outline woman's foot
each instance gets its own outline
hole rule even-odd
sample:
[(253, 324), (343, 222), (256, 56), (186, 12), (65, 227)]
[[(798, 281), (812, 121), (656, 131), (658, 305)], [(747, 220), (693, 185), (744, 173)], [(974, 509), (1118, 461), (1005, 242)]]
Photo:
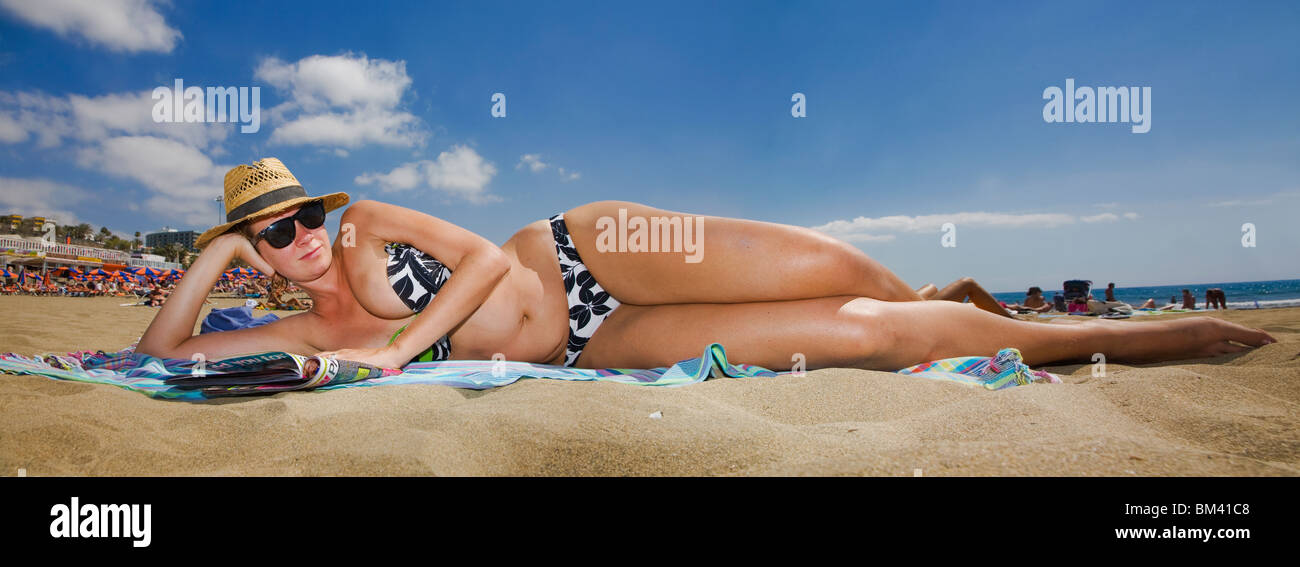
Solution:
[(1139, 363), (1214, 357), (1244, 351), (1278, 341), (1263, 330), (1251, 328), (1217, 318), (1202, 316), (1176, 320), (1145, 323), (1118, 323), (1110, 329), (1118, 331), (1112, 338), (1112, 348), (1102, 352), (1112, 359)]

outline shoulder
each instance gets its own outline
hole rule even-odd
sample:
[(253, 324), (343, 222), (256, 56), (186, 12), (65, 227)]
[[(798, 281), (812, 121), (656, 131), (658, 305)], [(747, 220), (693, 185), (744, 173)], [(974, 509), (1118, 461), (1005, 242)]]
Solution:
[(358, 235), (376, 236), (380, 233), (392, 232), (392, 226), (405, 226), (421, 222), (429, 217), (421, 213), (411, 209), (374, 200), (361, 200), (350, 205), (343, 213), (340, 220), (340, 233), (356, 230)]
[(397, 212), (410, 211), (410, 209), (374, 200), (360, 200), (350, 204), (343, 214), (343, 218), (363, 218), (374, 217), (379, 215), (390, 214)]

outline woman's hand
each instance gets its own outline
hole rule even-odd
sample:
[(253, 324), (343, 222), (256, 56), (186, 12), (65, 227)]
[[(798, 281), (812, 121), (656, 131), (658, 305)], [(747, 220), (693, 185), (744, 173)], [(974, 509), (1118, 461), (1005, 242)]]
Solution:
[(405, 359), (396, 351), (387, 346), (382, 348), (343, 349), (331, 351), (321, 352), (315, 355), (322, 358), (332, 358), (363, 363), (386, 369), (401, 369), (410, 359)]
[(231, 259), (238, 258), (269, 277), (273, 277), (275, 272), (268, 262), (259, 254), (248, 239), (238, 232), (230, 232), (215, 238), (209, 247), (218, 246), (229, 251)]
[[(136, 351), (154, 356), (174, 358), (189, 358), (193, 352), (205, 352), (208, 359), (216, 359), (218, 354), (225, 355), (248, 351), (256, 342), (251, 340), (247, 343), (231, 342), (226, 334), (222, 339), (202, 339), (193, 336), (194, 327), (207, 296), (233, 258), (241, 258), (260, 271), (273, 275), (271, 265), (260, 256), (244, 236), (237, 233), (228, 233), (217, 237), (204, 250), (189, 268), (186, 276), (176, 286), (174, 292), (156, 286), (147, 293), (150, 304), (163, 306), (137, 344)], [(265, 333), (246, 333), (242, 336), (270, 336)], [(225, 343), (218, 347), (215, 342)]]

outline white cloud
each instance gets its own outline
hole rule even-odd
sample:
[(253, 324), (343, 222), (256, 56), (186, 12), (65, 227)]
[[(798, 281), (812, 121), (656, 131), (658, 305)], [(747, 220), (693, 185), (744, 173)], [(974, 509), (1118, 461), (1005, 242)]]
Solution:
[(69, 139), (94, 143), (118, 135), (147, 135), (172, 139), (218, 154), (222, 153), (219, 144), (225, 141), (235, 126), (229, 123), (158, 123), (153, 120), (152, 110), (155, 103), (149, 90), (133, 93), (119, 93), (90, 97), (73, 94), (62, 98), (40, 93), (16, 93), (0, 92), (0, 142), (16, 143), (26, 140), (29, 134), (35, 137), (39, 147), (54, 147)]
[(890, 242), (896, 239), (896, 235), (892, 234), (877, 235), (861, 233), (850, 233), (838, 237), (847, 242)]
[(91, 98), (72, 94), (68, 98), (77, 128), (77, 138), (84, 140), (99, 140), (115, 134), (138, 135), (149, 135), (173, 139), (200, 148), (211, 148), (224, 141), (235, 127), (229, 123), (215, 123), (155, 122), (151, 111), (157, 102), (152, 97), (151, 90), (137, 93), (110, 94)]
[(193, 147), (174, 140), (148, 136), (124, 136), (106, 139), (99, 145), (82, 149), (76, 156), (80, 166), (99, 170), (109, 174), (137, 181), (154, 193), (143, 202), (146, 208), (163, 216), (179, 217), (180, 222), (197, 225), (210, 225), (215, 218), (213, 200), (222, 193), (224, 174), (230, 167), (216, 165), (203, 153)]
[[(523, 154), (514, 169), (518, 170), (526, 167), (533, 173), (538, 173), (551, 167), (551, 165), (541, 161), (541, 154)], [(556, 170), (562, 180), (567, 182), (580, 178), (581, 173), (567, 170), (563, 167), (557, 167)]]
[(270, 142), (288, 145), (312, 145), (355, 148), (368, 144), (407, 147), (422, 145), (426, 137), (422, 121), (398, 107), (412, 82), (405, 69), (405, 62), (370, 59), (363, 55), (346, 54), (337, 56), (312, 55), (292, 64), (273, 57), (263, 60), (255, 71), (255, 77), (270, 84), (286, 96), (287, 101), (270, 109), (270, 118), (277, 124)]
[(521, 158), (519, 163), (515, 167), (516, 170), (526, 166), (534, 173), (539, 172), (547, 168), (549, 165), (541, 161), (540, 154), (524, 154)]
[(79, 36), (93, 43), (102, 45), (114, 51), (136, 52), (149, 51), (166, 53), (172, 51), (181, 33), (168, 25), (151, 0), (0, 0), (0, 5), (22, 20), (34, 26), (51, 30), (64, 37)]
[[(9, 135), (0, 140), (9, 143), (25, 141), (29, 135), (36, 137), (36, 147), (47, 148), (59, 145), (64, 137), (72, 135), (76, 130), (73, 124), (71, 103), (65, 98), (26, 92), (13, 93), (0, 91), (0, 117), (0, 121), (8, 124), (11, 129)], [(21, 130), (21, 136), (14, 132), (13, 128)]]
[(401, 165), (388, 173), (369, 173), (358, 176), (354, 181), (360, 185), (368, 185), (377, 183), (381, 190), (387, 192), (403, 191), (413, 189), (425, 179), (425, 175), (421, 170), (425, 165), (433, 162), (425, 161), (413, 162)]
[(354, 181), (359, 185), (377, 185), (382, 191), (389, 192), (412, 190), (422, 185), (450, 196), (478, 204), (501, 201), (500, 197), (486, 193), (486, 186), (497, 173), (496, 166), (485, 160), (474, 149), (457, 144), (448, 151), (441, 152), (436, 160), (424, 160), (403, 164), (387, 173), (366, 173), (356, 177)]
[(1080, 217), (1080, 220), (1086, 223), (1109, 222), (1115, 222), (1120, 218), (1112, 213), (1104, 213), (1096, 215)]
[(976, 212), (961, 212), (950, 214), (907, 216), (898, 215), (874, 218), (858, 217), (850, 221), (838, 220), (811, 228), (850, 242), (867, 241), (887, 241), (893, 238), (883, 238), (882, 233), (917, 232), (938, 232), (945, 223), (953, 223), (959, 226), (988, 226), (1008, 228), (1037, 227), (1049, 228), (1075, 222), (1074, 217), (1064, 214), (1019, 214)]
[(1272, 199), (1257, 199), (1255, 200), (1233, 200), (1216, 202), (1208, 204), (1208, 206), (1213, 207), (1249, 206), (1252, 205), (1267, 205), (1272, 203)]
[[(950, 222), (960, 227), (1033, 228), (1051, 228), (1073, 224), (1077, 221), (1089, 223), (1098, 222), (1114, 222), (1120, 218), (1115, 214), (1107, 213), (1077, 218), (1071, 215), (1056, 213), (1036, 213), (1022, 214), (979, 212), (958, 212), (960, 213), (911, 216), (899, 215), (873, 218), (859, 217), (852, 220), (838, 220), (810, 228), (849, 242), (892, 242), (896, 233), (916, 233), (939, 232), (944, 224)], [(1124, 213), (1123, 217), (1135, 221), (1138, 217), (1137, 213)]]
[(79, 224), (81, 221), (77, 215), (67, 208), (87, 200), (92, 197), (91, 193), (82, 189), (42, 179), (28, 179), (0, 177), (0, 212), (8, 214), (20, 214), (24, 216), (43, 216), (54, 219), (58, 225)]
[(566, 172), (565, 168), (559, 167), (557, 170), (563, 181), (571, 181), (580, 178), (580, 172)]
[[(170, 219), (168, 223), (208, 225), (215, 219), (215, 206), (211, 199), (221, 194), (226, 167), (213, 164), (209, 156), (225, 153), (221, 146), (236, 126), (228, 123), (156, 123), (152, 117), (153, 100), (150, 91), (88, 97), (75, 94), (59, 97), (38, 93), (0, 93), (0, 142), (22, 142), (33, 136), (38, 147), (58, 147), (68, 140), (73, 147), (67, 150), (80, 167), (139, 182), (149, 192), (126, 206), (144, 209)], [(94, 203), (81, 203), (80, 207), (91, 207)]]
[(19, 124), (16, 119), (5, 113), (0, 113), (0, 142), (7, 143), (17, 143), (26, 140), (28, 136), (26, 129)]
[(1261, 198), (1247, 199), (1237, 199), (1210, 203), (1205, 206), (1212, 207), (1254, 206), (1273, 204), (1276, 199), (1281, 198), (1285, 199), (1291, 197), (1300, 196), (1300, 190), (1289, 189), (1276, 192)]

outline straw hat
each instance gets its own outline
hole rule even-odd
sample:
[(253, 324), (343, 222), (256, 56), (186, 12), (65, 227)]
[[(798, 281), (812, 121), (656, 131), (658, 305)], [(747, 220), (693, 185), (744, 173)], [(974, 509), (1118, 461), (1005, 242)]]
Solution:
[(224, 201), (227, 213), (226, 217), (227, 223), (212, 228), (201, 234), (195, 242), (195, 248), (203, 248), (213, 239), (245, 221), (252, 221), (276, 215), (286, 210), (317, 199), (323, 200), (326, 213), (347, 204), (350, 197), (345, 193), (339, 192), (317, 197), (309, 196), (299, 182), (281, 161), (273, 157), (267, 157), (248, 165), (238, 165), (227, 172), (224, 179)]

